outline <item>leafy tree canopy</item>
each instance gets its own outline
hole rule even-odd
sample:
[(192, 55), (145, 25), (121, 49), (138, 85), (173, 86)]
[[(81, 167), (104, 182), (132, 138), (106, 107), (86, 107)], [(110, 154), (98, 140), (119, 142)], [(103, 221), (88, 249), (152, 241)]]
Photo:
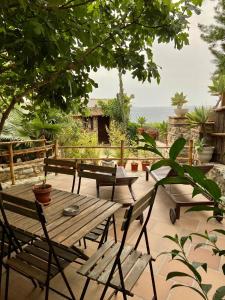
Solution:
[(96, 71), (102, 66), (108, 69), (117, 68), (123, 72), (130, 70), (133, 76), (142, 81), (150, 81), (152, 77), (159, 80), (159, 75), (157, 67), (153, 60), (152, 45), (155, 40), (161, 43), (166, 43), (173, 41), (176, 48), (181, 49), (183, 45), (188, 43), (188, 19), (194, 11), (198, 13), (202, 0), (183, 0), (179, 1), (165, 0), (160, 1), (156, 0), (149, 1), (145, 0), (88, 0), (84, 1), (78, 0), (2, 0), (0, 4), (0, 98), (1, 110), (0, 133), (5, 122), (16, 103), (22, 104), (26, 99), (32, 99), (37, 103), (47, 100), (50, 106), (59, 106), (65, 109), (70, 109), (70, 103), (75, 102), (80, 107), (86, 104), (89, 94), (97, 84), (89, 77), (90, 71)]
[(225, 74), (225, 44), (224, 40), (225, 32), (225, 0), (219, 0), (218, 3), (215, 8), (215, 14), (214, 18), (216, 23), (212, 25), (208, 26), (202, 24), (200, 25), (199, 26), (202, 32), (201, 38), (209, 44), (209, 48), (212, 54), (214, 55), (215, 59), (214, 61), (216, 65), (216, 72), (217, 74), (221, 74), (221, 73)]

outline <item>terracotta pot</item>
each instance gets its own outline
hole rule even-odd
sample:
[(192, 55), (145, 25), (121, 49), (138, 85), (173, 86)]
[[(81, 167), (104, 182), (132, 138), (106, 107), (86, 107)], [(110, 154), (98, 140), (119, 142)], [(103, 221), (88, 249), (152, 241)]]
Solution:
[(43, 205), (47, 205), (49, 204), (51, 200), (50, 195), (51, 189), (52, 191), (52, 186), (49, 184), (44, 184), (39, 185), (34, 185), (32, 189), (35, 195), (36, 200), (40, 203), (45, 204)]
[(141, 127), (137, 129), (137, 131), (140, 135), (141, 134), (145, 132), (145, 129)]
[(137, 172), (138, 170), (138, 163), (132, 162), (131, 165), (131, 171), (133, 172)]
[(150, 162), (144, 162), (143, 160), (142, 165), (142, 171), (146, 171), (146, 167), (150, 165)]

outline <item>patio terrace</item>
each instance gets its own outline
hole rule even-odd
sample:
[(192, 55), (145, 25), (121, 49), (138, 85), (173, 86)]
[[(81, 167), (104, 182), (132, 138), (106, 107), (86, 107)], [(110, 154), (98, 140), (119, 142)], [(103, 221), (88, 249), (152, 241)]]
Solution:
[[(169, 218), (169, 209), (174, 205), (163, 190), (159, 189), (157, 195), (152, 214), (151, 219), (148, 225), (149, 237), (152, 254), (157, 259), (153, 266), (157, 285), (158, 300), (193, 300), (202, 299), (197, 294), (186, 288), (178, 288), (170, 291), (170, 288), (174, 281), (165, 281), (166, 275), (169, 271), (184, 271), (184, 267), (175, 262), (171, 262), (169, 257), (164, 255), (157, 257), (162, 252), (175, 248), (173, 243), (167, 239), (162, 238), (167, 234), (172, 235), (176, 234), (183, 235), (193, 232), (204, 232), (205, 229), (210, 230), (217, 228), (224, 228), (225, 226), (213, 220), (206, 223), (206, 220), (210, 213), (205, 212), (193, 213), (184, 214), (186, 208), (181, 209), (181, 219), (172, 225)], [(208, 263), (208, 273), (202, 275), (206, 283), (213, 283), (213, 290), (224, 284), (224, 276), (221, 272), (221, 267), (224, 262), (224, 258), (220, 258), (216, 256), (212, 256), (210, 250), (206, 248), (198, 249), (194, 251), (195, 244), (199, 242), (201, 238), (195, 238), (192, 243), (187, 242), (187, 251), (189, 258), (194, 260)], [(34, 289), (30, 281), (12, 271), (10, 278), (10, 288), (9, 299), (12, 300), (38, 300), (44, 299), (44, 292), (38, 288)], [(150, 300), (152, 294), (150, 277), (148, 267), (145, 272), (139, 280), (133, 290), (135, 296), (128, 299), (141, 300)], [(76, 270), (80, 265), (74, 264), (65, 269), (75, 294), (78, 300), (84, 285), (85, 279), (76, 274)], [(148, 182), (145, 181), (145, 176), (144, 172), (134, 173), (140, 178), (134, 183), (133, 187), (136, 197), (143, 195), (154, 183), (152, 179)], [(53, 176), (47, 181), (55, 187), (63, 190), (70, 191), (72, 181), (71, 177), (64, 175)], [(132, 201), (127, 187), (116, 187), (115, 200), (124, 203), (128, 203)], [(96, 195), (95, 184), (94, 180), (82, 179), (81, 194)], [(102, 289), (92, 281), (85, 299), (98, 300)], [(66, 291), (66, 288), (59, 275), (51, 281), (51, 285), (56, 287), (62, 291)], [(111, 187), (102, 187), (100, 191), (101, 198), (108, 199), (110, 196)], [(124, 209), (121, 209), (116, 216), (119, 237), (121, 237), (120, 231), (120, 224), (123, 217)], [(140, 225), (135, 221), (129, 237), (129, 243), (132, 243), (136, 234), (136, 230)], [(87, 254), (95, 253), (96, 243), (89, 243), (88, 244)], [(178, 279), (180, 284), (180, 282), (192, 285), (193, 281), (186, 277)], [(50, 291), (50, 299), (58, 300), (63, 298)], [(224, 246), (225, 240), (223, 237), (218, 237), (218, 244)], [(119, 294), (111, 299), (117, 300), (122, 299), (122, 295)], [(212, 291), (208, 298), (212, 299)], [(140, 246), (144, 249), (144, 243)], [(112, 235), (112, 231), (108, 234)], [(77, 181), (76, 183), (75, 192), (77, 185)]]

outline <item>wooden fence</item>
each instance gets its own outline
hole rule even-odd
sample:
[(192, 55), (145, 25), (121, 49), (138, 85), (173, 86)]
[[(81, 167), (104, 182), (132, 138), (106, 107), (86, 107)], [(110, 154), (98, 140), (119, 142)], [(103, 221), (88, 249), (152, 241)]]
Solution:
[[(155, 156), (139, 157), (125, 157), (125, 150), (133, 150), (138, 149), (134, 146), (125, 146), (123, 141), (120, 142), (120, 146), (103, 146), (105, 145), (97, 146), (60, 146), (56, 140), (55, 147), (55, 158), (66, 159), (68, 159), (61, 156), (61, 152), (67, 149), (97, 149), (101, 149), (120, 150), (120, 157), (114, 158), (116, 157), (90, 157), (85, 159), (88, 160), (94, 161), (103, 160), (107, 160), (105, 159), (112, 160), (110, 159), (119, 161), (120, 164), (123, 165), (124, 161), (130, 160), (131, 161), (139, 161), (148, 160), (155, 161), (159, 159), (159, 158)], [(186, 149), (188, 154), (186, 157), (178, 157), (178, 160), (183, 161), (188, 161), (188, 163), (192, 165), (193, 163), (193, 140), (190, 140), (188, 146), (184, 147), (185, 151)], [(156, 148), (163, 150), (168, 150), (171, 148), (168, 146), (159, 146)], [(86, 158), (80, 157), (76, 157), (77, 160), (83, 160)]]
[[(55, 145), (53, 144), (46, 144), (46, 140), (44, 139), (40, 139), (38, 140), (14, 141), (10, 142), (0, 142), (0, 157), (5, 157), (7, 164), (9, 165), (10, 171), (11, 180), (13, 185), (15, 184), (15, 179), (14, 166), (24, 164), (24, 162), (17, 162), (19, 163), (14, 162), (14, 158), (17, 156), (23, 156), (29, 154), (36, 153), (38, 157), (43, 159), (44, 158), (48, 150), (50, 150), (54, 149)], [(15, 146), (21, 145), (22, 144), (29, 146), (27, 145), (37, 144), (37, 146), (30, 147), (25, 149), (14, 149)], [(25, 163), (29, 163), (27, 160)]]
[[(159, 158), (155, 156), (139, 157), (125, 157), (125, 150), (131, 150), (135, 151), (136, 147), (126, 146), (124, 145), (124, 141), (121, 141), (120, 146), (103, 146), (105, 145), (97, 146), (60, 146), (57, 139), (54, 144), (52, 143), (47, 144), (45, 139), (40, 139), (38, 140), (19, 141), (5, 142), (0, 142), (0, 148), (5, 147), (6, 149), (0, 151), (0, 157), (6, 157), (7, 163), (10, 169), (10, 173), (11, 179), (13, 186), (15, 183), (15, 179), (14, 166), (19, 165), (26, 163), (29, 163), (29, 161), (23, 162), (14, 162), (14, 158), (19, 155), (22, 156), (27, 154), (36, 153), (38, 158), (40, 158), (42, 162), (46, 155), (47, 151), (52, 150), (52, 156), (56, 158), (67, 159), (72, 159), (70, 158), (61, 157), (61, 153), (67, 149), (108, 149), (113, 150), (120, 149), (120, 156), (116, 158), (114, 157), (109, 157), (106, 159), (111, 160), (109, 159), (117, 160), (122, 166), (124, 163), (124, 161), (131, 160), (139, 161), (148, 160), (155, 161)], [(191, 140), (186, 148), (188, 155), (184, 157), (177, 158), (181, 161), (185, 161), (192, 165), (193, 161), (193, 141)], [(94, 161), (105, 160), (107, 157), (90, 157), (86, 158), (80, 157), (73, 158), (79, 160), (87, 160)], [(39, 144), (39, 146), (32, 147), (24, 149), (14, 149), (15, 145), (19, 145), (20, 144)], [(162, 150), (169, 150), (170, 147), (166, 146), (159, 146), (158, 148)]]

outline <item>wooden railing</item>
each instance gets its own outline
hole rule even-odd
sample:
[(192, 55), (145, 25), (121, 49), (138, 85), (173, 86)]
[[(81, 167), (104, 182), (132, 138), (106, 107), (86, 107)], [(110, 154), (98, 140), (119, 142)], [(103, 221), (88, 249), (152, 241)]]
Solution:
[[(119, 149), (120, 151), (120, 157), (90, 157), (86, 158), (87, 161), (88, 160), (95, 161), (108, 159), (109, 160), (115, 160), (119, 161), (120, 164), (123, 165), (124, 161), (131, 160), (131, 161), (135, 160), (139, 161), (148, 160), (155, 161), (159, 159), (157, 156), (137, 157), (125, 157), (125, 150), (133, 150), (133, 151), (137, 149), (136, 146), (125, 146), (124, 141), (120, 141), (120, 146), (106, 146), (102, 145), (98, 146), (60, 146), (56, 140), (55, 147), (55, 158), (68, 159), (60, 155), (63, 150), (70, 149), (110, 149), (114, 150)], [(178, 157), (178, 160), (183, 161), (187, 161), (191, 166), (193, 163), (193, 140), (190, 140), (188, 146), (187, 146), (183, 148), (187, 150), (189, 156), (185, 157)], [(168, 150), (171, 148), (168, 146), (159, 146), (156, 148), (160, 149)], [(85, 160), (86, 159), (84, 157), (76, 157), (77, 160)]]
[[(72, 159), (70, 158), (66, 158), (61, 156), (62, 151), (69, 149), (101, 149), (120, 150), (120, 157), (90, 157), (86, 158), (82, 157), (74, 157), (74, 159), (79, 160), (87, 160), (91, 161), (108, 160), (117, 160), (123, 166), (124, 162), (129, 160), (141, 161), (146, 160), (155, 161), (159, 159), (159, 158), (155, 156), (137, 157), (125, 157), (125, 150), (131, 150), (135, 151), (136, 147), (134, 146), (125, 146), (124, 141), (120, 141), (120, 146), (110, 146), (106, 145), (94, 146), (60, 146), (57, 140), (53, 143), (49, 143), (47, 144), (45, 139), (40, 139), (38, 140), (17, 141), (7, 142), (0, 142), (0, 158), (5, 156), (7, 161), (6, 165), (8, 165), (10, 169), (10, 175), (13, 186), (15, 183), (15, 177), (14, 168), (15, 166), (29, 163), (29, 161), (21, 162), (14, 162), (14, 158), (19, 155), (21, 156), (33, 153), (37, 153), (37, 156), (42, 162), (48, 150), (52, 150), (52, 156), (56, 158), (67, 159)], [(188, 157), (179, 157), (178, 159), (181, 161), (188, 161), (189, 165), (193, 164), (193, 141), (191, 140), (188, 146), (185, 147), (188, 153)], [(24, 149), (14, 149), (14, 146), (21, 144), (39, 144), (39, 146), (32, 147)], [(158, 149), (165, 150), (169, 150), (170, 146), (159, 146)], [(7, 149), (1, 150), (1, 149), (3, 145)]]
[[(38, 158), (43, 159), (45, 156), (47, 151), (49, 150), (53, 150), (55, 146), (55, 144), (46, 144), (46, 140), (44, 139), (39, 139), (37, 140), (16, 141), (4, 142), (0, 142), (0, 157), (5, 157), (6, 159), (6, 164), (8, 164), (10, 169), (10, 173), (11, 179), (13, 186), (15, 183), (15, 179), (14, 166), (19, 165), (26, 163), (29, 163), (29, 161), (16, 163), (15, 161), (14, 163), (14, 158), (19, 155), (22, 156), (33, 153), (37, 153)], [(20, 145), (22, 144), (30, 145), (35, 144), (39, 145), (37, 146), (24, 149), (14, 149), (15, 145)], [(6, 148), (7, 149), (2, 149), (2, 148)]]

